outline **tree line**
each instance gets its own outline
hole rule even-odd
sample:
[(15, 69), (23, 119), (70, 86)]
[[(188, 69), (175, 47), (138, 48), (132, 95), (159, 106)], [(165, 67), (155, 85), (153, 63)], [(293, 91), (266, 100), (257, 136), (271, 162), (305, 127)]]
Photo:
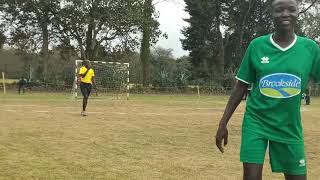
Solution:
[[(189, 51), (189, 57), (182, 57), (176, 60), (172, 55), (172, 49), (152, 48), (161, 36), (166, 37), (165, 32), (160, 32), (158, 19), (160, 13), (155, 10), (155, 4), (163, 2), (159, 0), (33, 0), (29, 1), (17, 0), (2, 0), (0, 4), (0, 18), (4, 20), (0, 24), (0, 48), (6, 45), (22, 56), (26, 68), (25, 72), (33, 74), (35, 78), (44, 81), (55, 79), (63, 80), (72, 73), (73, 61), (77, 59), (83, 59), (109, 61), (130, 62), (131, 79), (135, 83), (139, 83), (145, 86), (174, 86), (192, 84), (217, 84), (223, 86), (231, 86), (234, 75), (240, 63), (246, 48), (253, 38), (273, 32), (273, 28), (270, 16), (270, 6), (271, 0), (184, 0), (186, 5), (185, 10), (190, 16), (185, 20), (189, 25), (181, 30), (185, 38), (180, 40), (184, 49)], [(318, 0), (298, 0), (301, 6), (299, 20), (296, 29), (299, 35), (305, 36), (320, 41), (320, 4)]]

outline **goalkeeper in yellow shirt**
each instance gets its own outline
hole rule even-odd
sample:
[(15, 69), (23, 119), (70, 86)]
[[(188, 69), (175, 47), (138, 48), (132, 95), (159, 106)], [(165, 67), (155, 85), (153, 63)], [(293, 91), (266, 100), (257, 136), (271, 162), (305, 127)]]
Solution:
[(78, 78), (80, 86), (80, 89), (83, 96), (83, 108), (81, 114), (81, 116), (86, 116), (86, 108), (93, 84), (95, 87), (95, 75), (94, 70), (90, 67), (90, 63), (88, 60), (84, 60), (82, 66), (79, 71)]

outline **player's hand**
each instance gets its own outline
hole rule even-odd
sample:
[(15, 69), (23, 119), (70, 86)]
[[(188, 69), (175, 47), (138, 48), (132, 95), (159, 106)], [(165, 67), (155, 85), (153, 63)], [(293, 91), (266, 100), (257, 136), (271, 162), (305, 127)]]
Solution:
[[(224, 150), (223, 146), (224, 145), (225, 146), (227, 145), (228, 141), (228, 134), (227, 125), (225, 124), (221, 124), (220, 122), (216, 135), (216, 145), (222, 154), (223, 152), (224, 154)], [(223, 145), (222, 145), (222, 143), (223, 141)]]

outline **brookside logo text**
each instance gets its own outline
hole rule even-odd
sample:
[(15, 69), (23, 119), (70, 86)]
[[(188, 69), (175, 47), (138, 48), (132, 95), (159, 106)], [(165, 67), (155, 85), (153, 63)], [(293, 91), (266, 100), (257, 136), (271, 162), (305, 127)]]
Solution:
[(277, 74), (273, 74), (263, 77), (260, 81), (259, 87), (261, 93), (269, 97), (276, 98), (287, 98), (292, 97), (298, 95), (301, 91), (301, 80), (302, 79), (297, 76), (291, 74), (283, 73), (275, 73)]

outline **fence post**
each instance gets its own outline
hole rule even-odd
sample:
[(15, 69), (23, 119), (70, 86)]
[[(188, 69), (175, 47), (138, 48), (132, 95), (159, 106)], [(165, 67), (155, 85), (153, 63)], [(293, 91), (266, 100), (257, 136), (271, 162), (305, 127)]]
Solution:
[(2, 78), (3, 86), (3, 90), (4, 96), (6, 94), (6, 90), (5, 79), (5, 74), (6, 73), (2, 72)]
[(200, 89), (198, 84), (197, 86), (197, 91), (198, 99), (200, 96)]

